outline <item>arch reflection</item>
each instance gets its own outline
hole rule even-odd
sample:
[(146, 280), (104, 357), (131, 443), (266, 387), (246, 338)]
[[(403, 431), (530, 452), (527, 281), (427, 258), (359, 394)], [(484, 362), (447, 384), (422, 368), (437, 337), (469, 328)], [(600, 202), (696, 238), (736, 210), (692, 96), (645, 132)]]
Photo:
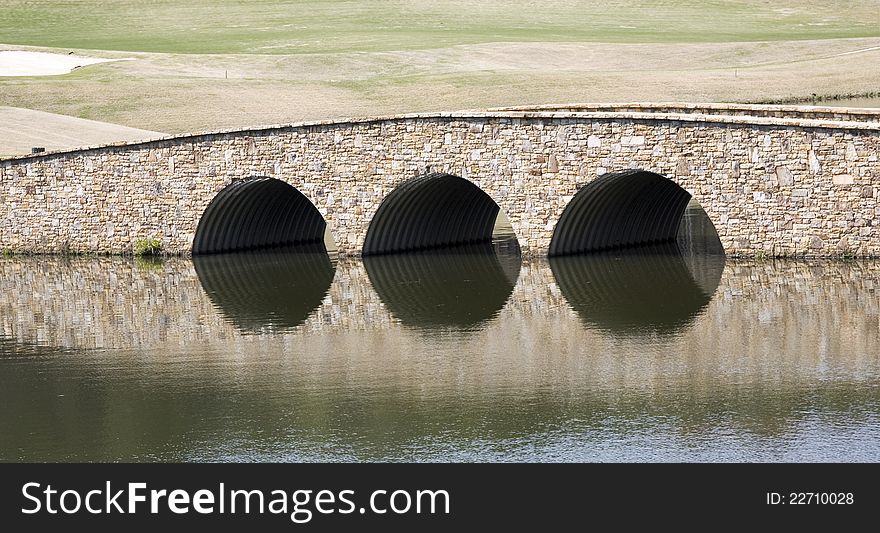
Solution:
[(619, 336), (674, 336), (686, 330), (708, 305), (717, 289), (725, 266), (725, 254), (714, 227), (703, 209), (693, 199), (688, 205), (681, 219), (676, 240), (672, 242), (579, 255), (550, 258), (550, 266), (561, 291), (569, 304), (589, 327)]
[(560, 289), (569, 304), (589, 327), (620, 336), (644, 336), (649, 335), (674, 336), (688, 328), (707, 306), (719, 284), (725, 261), (724, 255), (701, 256), (698, 260), (687, 261), (675, 243), (670, 243), (578, 256), (550, 257), (550, 266)]
[(194, 256), (193, 261), (196, 272), (204, 290), (220, 313), (244, 333), (273, 333), (291, 329), (302, 324), (324, 299), (331, 285), (335, 272), (335, 266), (321, 244), (293, 249), (259, 251), (244, 253)]
[(371, 283), (379, 297), (392, 314), (406, 326), (425, 331), (452, 330), (478, 330), (497, 315), (507, 302), (517, 281), (521, 264), (520, 250), (515, 243), (506, 242), (478, 244), (436, 250), (428, 250), (403, 254), (364, 256), (363, 262)]

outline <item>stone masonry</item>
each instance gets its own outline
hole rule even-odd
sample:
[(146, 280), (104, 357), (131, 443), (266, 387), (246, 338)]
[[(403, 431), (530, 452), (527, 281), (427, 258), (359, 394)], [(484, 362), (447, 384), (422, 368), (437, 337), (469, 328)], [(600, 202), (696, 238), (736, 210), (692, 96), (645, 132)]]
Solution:
[(269, 176), (288, 182), (304, 194), (325, 218), (341, 254), (360, 254), (370, 221), (386, 195), (404, 181), (427, 172), (445, 172), (470, 180), (494, 199), (509, 218), (525, 255), (545, 255), (561, 213), (582, 186), (606, 172), (639, 168), (667, 176), (693, 195), (708, 213), (728, 254), (751, 256), (880, 256), (880, 122), (855, 113), (850, 120), (725, 114), (576, 110), (572, 111), (506, 111), (420, 115), (304, 124), (173, 137), (157, 140), (19, 157), (0, 161), (0, 249), (16, 252), (75, 252), (128, 253), (139, 239), (159, 238), (166, 253), (189, 254), (200, 217), (217, 193), (235, 180)]

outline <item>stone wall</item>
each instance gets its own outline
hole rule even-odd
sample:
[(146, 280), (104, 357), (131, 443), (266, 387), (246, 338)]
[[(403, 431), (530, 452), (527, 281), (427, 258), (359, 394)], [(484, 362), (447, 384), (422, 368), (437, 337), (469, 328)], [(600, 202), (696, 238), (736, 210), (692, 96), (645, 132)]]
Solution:
[(0, 248), (18, 252), (129, 252), (138, 239), (159, 237), (166, 252), (189, 254), (200, 217), (215, 195), (234, 180), (263, 176), (281, 178), (301, 191), (324, 215), (341, 254), (359, 254), (370, 222), (380, 203), (398, 184), (427, 172), (445, 172), (467, 178), (488, 193), (507, 215), (526, 255), (546, 255), (555, 225), (566, 205), (583, 185), (607, 172), (641, 167), (668, 177), (693, 194), (713, 221), (728, 254), (784, 256), (880, 256), (880, 123), (676, 114), (511, 112), (425, 115), (301, 125), (176, 137), (154, 141), (0, 160)]

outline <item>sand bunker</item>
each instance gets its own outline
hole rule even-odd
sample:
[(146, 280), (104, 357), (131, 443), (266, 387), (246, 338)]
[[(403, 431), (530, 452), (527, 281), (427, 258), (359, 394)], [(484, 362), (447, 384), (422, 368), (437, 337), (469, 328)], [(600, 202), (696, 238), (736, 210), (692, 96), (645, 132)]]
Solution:
[(74, 55), (57, 54), (53, 53), (24, 51), (7, 51), (0, 51), (0, 76), (44, 76), (66, 74), (76, 68), (98, 63), (123, 60), (121, 59), (92, 58)]

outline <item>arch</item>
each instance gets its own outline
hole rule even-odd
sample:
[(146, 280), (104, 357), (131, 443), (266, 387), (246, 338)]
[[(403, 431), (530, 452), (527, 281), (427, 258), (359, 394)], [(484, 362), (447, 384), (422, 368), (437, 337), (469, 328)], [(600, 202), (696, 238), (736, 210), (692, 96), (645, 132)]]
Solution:
[(475, 331), (496, 316), (507, 302), (517, 281), (521, 264), (521, 256), (518, 246), (511, 247), (500, 244), (482, 243), (446, 249), (421, 251), (413, 253), (364, 256), (363, 262), (372, 286), (386, 307), (405, 326), (425, 331), (452, 330)]
[(698, 254), (692, 257), (682, 251), (676, 242), (618, 250), (550, 258), (550, 266), (561, 292), (569, 304), (588, 327), (618, 336), (632, 337), (647, 336), (673, 337), (690, 326), (709, 304), (720, 282), (725, 263), (724, 254)]
[(323, 243), (326, 222), (314, 205), (299, 191), (289, 184), (278, 179), (263, 177), (233, 182), (218, 193), (205, 210), (199, 222), (192, 248), (193, 255), (231, 252), (303, 244)]
[(200, 255), (193, 257), (194, 266), (200, 283), (215, 307), (226, 319), (244, 333), (257, 333), (286, 331), (302, 324), (321, 303), (329, 290), (335, 273), (335, 266), (321, 244), (316, 244), (305, 247), (299, 247), (295, 250), (261, 250), (246, 254)]
[(494, 224), (500, 209), (497, 203), (479, 187), (463, 178), (443, 173), (430, 173), (410, 180), (397, 187), (384, 199), (370, 223), (364, 242), (363, 256), (411, 251), (482, 242), (491, 242)]
[(675, 241), (680, 222), (690, 199), (691, 195), (673, 181), (655, 173), (641, 170), (630, 170), (605, 174), (581, 188), (564, 210), (554, 230), (549, 249), (549, 256), (573, 254)]

